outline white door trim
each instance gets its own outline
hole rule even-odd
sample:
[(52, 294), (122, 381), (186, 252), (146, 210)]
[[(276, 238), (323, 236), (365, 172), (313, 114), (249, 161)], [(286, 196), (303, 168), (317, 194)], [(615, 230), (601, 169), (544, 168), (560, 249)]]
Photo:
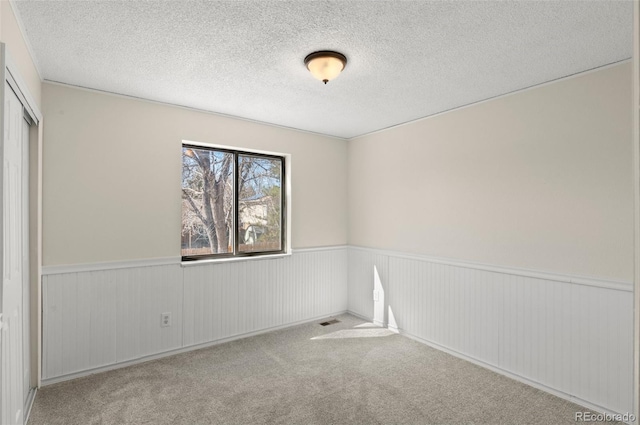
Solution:
[(23, 402), (26, 424), (26, 415), (30, 391), (32, 390), (32, 363), (33, 353), (31, 349), (32, 344), (31, 339), (31, 297), (30, 260), (30, 231), (29, 227), (30, 215), (30, 199), (29, 201), (30, 187), (29, 153), (30, 145), (30, 129), (34, 122), (26, 112), (23, 103), (22, 124), (22, 188), (23, 204), (22, 209), (23, 231), (22, 235), (23, 245), (22, 261), (23, 275), (22, 301), (23, 353)]
[(633, 408), (636, 419), (633, 423), (640, 424), (640, 374), (640, 4), (638, 0), (634, 0), (633, 11), (633, 83), (633, 101), (632, 105), (633, 125), (633, 159), (634, 181), (634, 346)]
[[(17, 65), (12, 58), (5, 43), (0, 43), (0, 68), (1, 78), (6, 81), (22, 103), (24, 110), (37, 127), (42, 121), (43, 116), (19, 70)], [(41, 240), (42, 218), (42, 141), (42, 129), (39, 127), (37, 161), (37, 172), (35, 180), (36, 190), (35, 204), (30, 204), (30, 208), (36, 208), (36, 232), (37, 264), (34, 275), (37, 279), (37, 289), (31, 290), (31, 297), (37, 297), (37, 338), (40, 342), (42, 333), (41, 324), (41, 260), (42, 244)], [(41, 382), (41, 344), (37, 344), (37, 370), (31, 370), (32, 375), (36, 374), (38, 387)], [(5, 84), (0, 84), (0, 99), (4, 104), (5, 94)], [(0, 122), (0, 137), (4, 137), (4, 118)], [(4, 236), (2, 226), (0, 226), (0, 241)], [(2, 304), (2, 292), (0, 288), (0, 307)], [(32, 352), (36, 347), (31, 344)], [(2, 399), (1, 387), (0, 389), (0, 399)], [(2, 248), (0, 243), (0, 258)], [(28, 413), (25, 411), (25, 418)], [(29, 220), (26, 225), (29, 226)], [(29, 161), (32, 165), (34, 162)]]
[(13, 60), (4, 43), (0, 43), (3, 45), (2, 50), (4, 59), (3, 68), (5, 73), (4, 78), (9, 84), (15, 92), (35, 124), (37, 126), (42, 119), (42, 114), (37, 105), (33, 97), (30, 93), (26, 84), (20, 74), (17, 66)]

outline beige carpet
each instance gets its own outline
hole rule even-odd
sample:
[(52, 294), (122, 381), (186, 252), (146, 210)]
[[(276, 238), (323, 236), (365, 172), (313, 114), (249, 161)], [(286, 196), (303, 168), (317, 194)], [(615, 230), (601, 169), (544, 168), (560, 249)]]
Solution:
[(390, 424), (574, 424), (574, 413), (586, 409), (409, 339), (372, 326), (350, 315), (341, 315), (339, 323), (324, 327), (315, 323), (303, 325), (45, 387), (39, 391), (29, 421), (30, 425), (59, 424)]

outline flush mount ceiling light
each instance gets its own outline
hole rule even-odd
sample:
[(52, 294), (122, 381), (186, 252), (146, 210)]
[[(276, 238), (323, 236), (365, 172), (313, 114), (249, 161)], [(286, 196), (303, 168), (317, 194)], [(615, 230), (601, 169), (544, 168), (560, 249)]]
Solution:
[(347, 59), (343, 54), (332, 51), (320, 51), (309, 54), (305, 59), (304, 63), (313, 76), (319, 80), (323, 81), (325, 84), (329, 81), (337, 77), (344, 68), (346, 67)]

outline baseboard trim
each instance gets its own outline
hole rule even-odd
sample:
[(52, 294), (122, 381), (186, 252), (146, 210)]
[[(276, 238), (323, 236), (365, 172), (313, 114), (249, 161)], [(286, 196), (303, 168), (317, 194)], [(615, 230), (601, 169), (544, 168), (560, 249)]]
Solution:
[(368, 252), (386, 256), (411, 260), (415, 260), (464, 268), (480, 270), (498, 273), (566, 283), (609, 289), (628, 292), (633, 292), (633, 286), (632, 282), (603, 279), (602, 278), (560, 274), (558, 273), (503, 266), (446, 258), (435, 257), (419, 254), (415, 254), (372, 248), (350, 245), (349, 249)]
[[(391, 331), (443, 352), (459, 358), (507, 377), (563, 399), (569, 401), (596, 412), (615, 415), (626, 412), (615, 412), (601, 406), (580, 398), (545, 385), (538, 382), (511, 372), (494, 365), (464, 354), (432, 341), (430, 341), (414, 335), (402, 329), (389, 325), (385, 326)], [(372, 321), (372, 319), (358, 313), (347, 311), (346, 313), (367, 321)]]
[(364, 315), (348, 310), (347, 309), (346, 313), (351, 315), (362, 320), (364, 320), (373, 323), (373, 319)]
[(284, 329), (348, 313), (347, 310), (341, 311), (315, 317), (285, 324), (262, 329), (255, 331), (239, 334), (208, 342), (195, 344), (165, 351), (137, 358), (85, 370), (62, 375), (50, 378), (42, 379), (41, 384), (42, 387), (87, 376), (108, 371), (122, 368), (174, 355), (197, 350), (229, 342), (270, 332)]
[(394, 328), (389, 329), (409, 338), (438, 350), (492, 371), (545, 392), (579, 405), (586, 408), (599, 413), (615, 415), (621, 414), (621, 412), (615, 412), (601, 406), (580, 398), (545, 385), (538, 382), (506, 370), (494, 365), (464, 354), (434, 342), (416, 336), (402, 329)]
[(38, 389), (39, 388), (35, 387), (30, 390), (28, 395), (26, 404), (24, 408), (25, 409), (24, 418), (24, 424), (28, 424), (28, 421), (35, 399)]

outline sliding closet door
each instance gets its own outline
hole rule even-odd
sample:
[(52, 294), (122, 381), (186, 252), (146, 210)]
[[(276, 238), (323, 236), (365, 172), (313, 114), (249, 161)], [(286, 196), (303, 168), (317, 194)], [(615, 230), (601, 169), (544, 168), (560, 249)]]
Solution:
[(1, 333), (2, 365), (2, 424), (23, 424), (24, 391), (23, 344), (23, 287), (24, 283), (23, 264), (25, 225), (23, 206), (24, 189), (23, 172), (23, 108), (22, 104), (9, 85), (5, 81), (4, 118), (4, 137), (2, 149), (2, 260), (2, 329)]
[(30, 329), (30, 316), (31, 312), (30, 305), (31, 298), (30, 294), (29, 257), (29, 178), (29, 136), (31, 121), (23, 112), (22, 129), (22, 208), (22, 239), (23, 243), (22, 258), (22, 270), (23, 292), (22, 300), (23, 314), (23, 380), (23, 411), (26, 415), (29, 399), (29, 395), (32, 390), (31, 381), (31, 368)]

